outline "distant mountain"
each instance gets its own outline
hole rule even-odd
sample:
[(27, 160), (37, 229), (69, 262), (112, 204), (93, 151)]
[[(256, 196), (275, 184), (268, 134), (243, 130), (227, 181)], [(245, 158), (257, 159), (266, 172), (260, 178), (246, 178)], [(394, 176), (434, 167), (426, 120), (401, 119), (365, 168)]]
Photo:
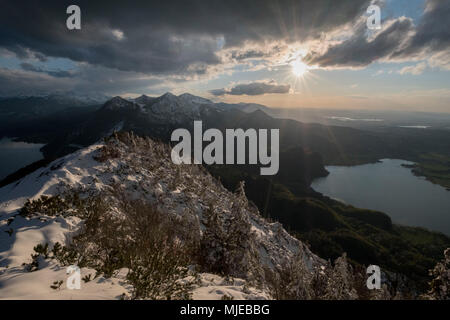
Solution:
[(47, 115), (71, 107), (79, 107), (93, 105), (97, 105), (105, 103), (110, 98), (101, 95), (95, 96), (77, 96), (71, 93), (66, 94), (57, 94), (38, 96), (0, 97), (0, 116), (5, 115), (11, 116), (20, 115), (24, 117), (31, 116), (29, 117)]
[(150, 117), (152, 121), (160, 121), (168, 123), (184, 123), (187, 121), (192, 121), (201, 118), (201, 113), (207, 105), (208, 108), (214, 107), (212, 101), (186, 93), (178, 96), (174, 95), (171, 93), (167, 93), (157, 98), (150, 98), (144, 95), (136, 99), (135, 101), (141, 108), (143, 115)]
[(0, 137), (5, 136), (24, 138), (30, 141), (47, 142), (56, 136), (71, 129), (83, 121), (95, 110), (107, 100), (107, 97), (100, 96), (96, 97), (88, 96), (83, 96), (79, 97), (72, 94), (63, 95), (59, 94), (54, 95), (40, 96), (0, 97)]
[(140, 97), (133, 99), (133, 101), (142, 106), (144, 106), (154, 102), (157, 98), (153, 97), (150, 97), (146, 95), (141, 95)]
[(384, 110), (380, 105), (380, 109), (368, 110), (348, 110), (317, 108), (269, 108), (265, 110), (271, 117), (290, 119), (310, 123), (317, 123), (325, 125), (350, 127), (359, 129), (375, 131), (384, 131), (404, 127), (446, 130), (450, 130), (450, 113), (438, 113), (390, 110)]
[(241, 111), (250, 113), (258, 110), (263, 111), (266, 113), (270, 114), (270, 113), (272, 109), (266, 106), (260, 104), (250, 103), (226, 104), (228, 103), (217, 103), (216, 106), (225, 110), (236, 109)]

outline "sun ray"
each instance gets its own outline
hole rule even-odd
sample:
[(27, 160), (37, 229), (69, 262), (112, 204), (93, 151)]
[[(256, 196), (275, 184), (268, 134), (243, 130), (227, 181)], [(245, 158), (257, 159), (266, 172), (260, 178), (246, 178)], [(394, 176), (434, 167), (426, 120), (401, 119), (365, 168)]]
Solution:
[(297, 77), (303, 77), (306, 72), (308, 72), (308, 66), (299, 59), (298, 59), (291, 63), (292, 71), (292, 73)]

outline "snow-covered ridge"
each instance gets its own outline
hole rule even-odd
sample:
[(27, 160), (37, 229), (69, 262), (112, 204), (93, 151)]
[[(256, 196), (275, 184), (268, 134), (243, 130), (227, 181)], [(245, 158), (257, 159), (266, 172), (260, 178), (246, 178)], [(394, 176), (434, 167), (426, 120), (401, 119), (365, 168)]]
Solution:
[[(79, 231), (82, 221), (75, 217), (44, 217), (29, 219), (17, 215), (17, 211), (21, 208), (27, 199), (37, 199), (44, 195), (50, 196), (60, 194), (71, 189), (81, 190), (85, 193), (93, 193), (108, 189), (113, 185), (120, 185), (126, 190), (132, 192), (134, 197), (158, 202), (162, 209), (169, 214), (190, 214), (200, 221), (210, 203), (214, 203), (216, 210), (225, 215), (229, 214), (236, 197), (200, 167), (187, 165), (182, 167), (174, 165), (167, 153), (167, 147), (147, 138), (139, 148), (118, 143), (119, 156), (101, 163), (94, 159), (104, 144), (98, 143), (57, 160), (14, 183), (0, 189), (0, 298), (116, 298), (127, 290), (127, 284), (122, 275), (108, 279), (101, 278), (97, 281), (88, 283), (86, 291), (53, 290), (49, 287), (52, 281), (63, 279), (64, 269), (54, 262), (48, 263), (42, 269), (31, 273), (24, 270), (23, 263), (29, 263), (34, 246), (40, 243), (49, 243), (50, 247), (57, 242), (68, 244), (72, 236)], [(260, 216), (256, 208), (249, 207), (244, 210), (255, 238), (253, 249), (257, 251), (260, 265), (270, 268), (280, 266), (302, 249), (304, 261), (309, 268), (325, 263), (299, 241), (288, 234), (279, 223), (269, 223)], [(219, 298), (224, 294), (239, 298), (257, 299), (269, 297), (267, 293), (253, 289), (248, 294), (242, 291), (244, 280), (237, 280), (234, 286), (219, 277), (212, 275), (202, 275), (203, 285), (194, 290), (194, 298)], [(83, 270), (84, 273), (94, 273), (94, 270)], [(37, 292), (28, 292), (31, 285)]]
[(134, 99), (127, 99), (117, 96), (107, 101), (101, 109), (109, 112), (113, 111), (124, 112), (139, 112), (142, 117), (147, 118), (153, 121), (162, 121), (165, 123), (181, 123), (201, 118), (201, 111), (209, 108), (218, 110), (218, 108), (212, 101), (186, 93), (177, 96), (169, 92), (159, 97), (151, 97), (144, 95)]
[(152, 120), (171, 124), (174, 123), (185, 123), (189, 121), (201, 119), (203, 114), (211, 111), (222, 112), (227, 110), (236, 109), (245, 112), (252, 112), (256, 110), (261, 110), (266, 111), (267, 107), (260, 105), (242, 103), (238, 104), (216, 103), (208, 99), (193, 95), (188, 93), (184, 93), (178, 96), (168, 92), (158, 97), (151, 97), (146, 95), (142, 95), (136, 98), (126, 99), (118, 96), (113, 98), (106, 102), (103, 108), (104, 110), (121, 112), (126, 111), (132, 112), (139, 111), (141, 116)]

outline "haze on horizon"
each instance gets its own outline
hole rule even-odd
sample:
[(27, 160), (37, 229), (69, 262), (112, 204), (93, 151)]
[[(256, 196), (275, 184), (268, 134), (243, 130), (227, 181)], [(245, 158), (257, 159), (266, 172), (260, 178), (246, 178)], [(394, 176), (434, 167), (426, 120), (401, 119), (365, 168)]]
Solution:
[[(134, 97), (142, 94), (159, 95), (167, 91), (177, 94), (187, 92), (213, 100), (232, 103), (243, 102), (264, 104), (271, 107), (357, 109), (450, 112), (450, 1), (432, 0), (346, 0), (330, 2), (325, 0), (309, 1), (242, 1), (232, 0), (150, 2), (138, 1), (123, 3), (77, 1), (82, 13), (81, 30), (67, 30), (66, 25), (66, 9), (69, 4), (64, 1), (47, 1), (43, 3), (16, 2), (8, 0), (3, 2), (0, 18), (0, 96), (47, 94), (70, 91), (82, 95), (97, 94), (130, 96)], [(366, 23), (368, 16), (366, 11), (370, 4), (380, 5), (382, 15), (381, 30), (368, 30)]]

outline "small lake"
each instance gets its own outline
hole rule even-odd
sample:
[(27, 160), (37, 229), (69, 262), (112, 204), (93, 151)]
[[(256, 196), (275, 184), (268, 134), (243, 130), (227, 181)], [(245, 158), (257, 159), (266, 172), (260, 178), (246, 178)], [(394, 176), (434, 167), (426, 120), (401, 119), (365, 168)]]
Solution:
[(21, 142), (16, 142), (9, 138), (0, 139), (0, 180), (4, 178), (8, 175), (27, 165), (32, 163), (43, 158), (40, 148), (44, 146), (43, 144), (36, 144)]
[(428, 181), (424, 178), (413, 175), (410, 169), (401, 166), (401, 164), (411, 164), (411, 162), (395, 159), (384, 159), (377, 163), (349, 167), (339, 166), (327, 166), (326, 168), (330, 173), (328, 177), (316, 179), (312, 184), (313, 189), (328, 196), (357, 207), (377, 210), (387, 213), (392, 219), (394, 223), (412, 226), (420, 226), (432, 230), (440, 231), (450, 236), (450, 192), (443, 188)]

